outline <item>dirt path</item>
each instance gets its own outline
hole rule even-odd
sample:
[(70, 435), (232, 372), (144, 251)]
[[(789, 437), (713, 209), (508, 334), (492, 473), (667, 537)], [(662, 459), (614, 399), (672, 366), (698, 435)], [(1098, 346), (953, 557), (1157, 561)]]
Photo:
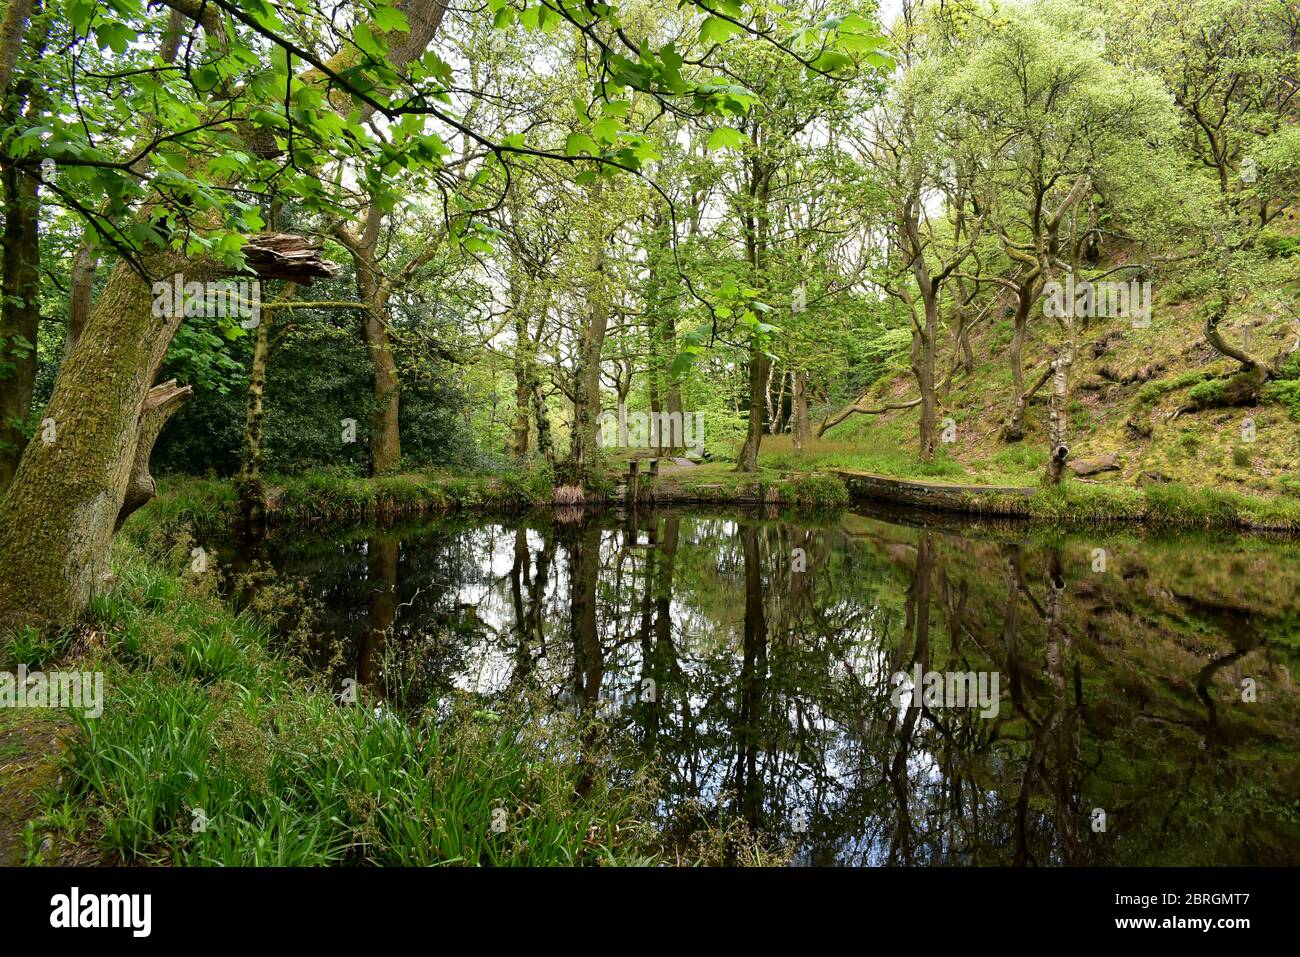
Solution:
[(658, 471), (661, 476), (665, 475), (676, 474), (689, 471), (698, 467), (699, 463), (683, 458), (663, 460)]

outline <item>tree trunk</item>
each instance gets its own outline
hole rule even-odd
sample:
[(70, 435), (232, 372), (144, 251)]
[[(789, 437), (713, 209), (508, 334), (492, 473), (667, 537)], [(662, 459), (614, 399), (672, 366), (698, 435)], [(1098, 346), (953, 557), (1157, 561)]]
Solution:
[[(144, 401), (181, 318), (177, 316), (154, 317), (150, 287), (123, 261), (114, 269), (87, 322), (78, 347), (64, 364), (46, 413), (51, 441), (34, 441), (22, 457), (14, 481), (0, 506), (0, 628), (28, 625), (71, 625), (107, 571), (109, 545), (127, 492), (136, 455), (137, 436)], [(196, 264), (179, 254), (167, 252), (145, 258), (152, 275), (167, 276), (184, 270), (187, 279), (196, 279)]]
[(531, 391), (528, 379), (526, 364), (517, 358), (515, 364), (515, 415), (512, 425), (511, 438), (508, 453), (513, 460), (518, 463), (526, 462), (529, 453)]
[(37, 343), (39, 319), (39, 211), (37, 179), (7, 164), (3, 170), (4, 210), (2, 302), (0, 306), (0, 494), (12, 483), (20, 458), (27, 444), (27, 437), (22, 428), (29, 416), (37, 365)]
[(400, 382), (384, 318), (373, 309), (367, 312), (365, 327), (367, 348), (373, 365), (373, 394), (376, 406), (372, 421), (371, 450), (372, 474), (377, 475), (397, 469), (401, 461), (401, 448), (399, 424)]
[[(763, 145), (763, 129), (756, 125), (752, 135), (756, 150), (750, 161), (748, 189), (752, 205), (744, 213), (746, 249), (754, 284), (763, 289), (768, 242), (770, 182), (773, 171), (762, 162), (757, 149)], [(768, 379), (773, 361), (755, 332), (751, 337), (750, 350), (747, 429), (736, 470), (749, 473), (757, 472), (757, 459), (764, 429)]]
[(515, 417), (512, 426), (511, 438), (507, 452), (513, 460), (521, 464), (528, 459), (530, 428), (531, 383), (530, 379), (531, 341), (528, 334), (525, 304), (521, 302), (517, 283), (512, 283), (512, 307), (514, 311), (515, 349), (513, 366), (515, 378)]
[(792, 398), (792, 416), (791, 429), (794, 448), (798, 451), (803, 451), (812, 438), (807, 391), (807, 372), (801, 368), (793, 371)]
[(263, 457), (264, 399), (270, 348), (268, 315), (264, 312), (255, 332), (254, 349), (247, 393), (243, 451), (240, 470), (236, 478), (236, 485), (239, 497), (241, 521), (255, 528), (260, 525), (265, 509), (265, 494), (260, 472)]
[(190, 386), (178, 386), (174, 379), (152, 388), (147, 395), (139, 418), (135, 453), (124, 499), (116, 520), (114, 530), (118, 529), (132, 513), (150, 501), (156, 493), (156, 484), (150, 470), (150, 459), (155, 442), (167, 421), (193, 393)]
[(531, 384), (532, 402), (534, 417), (536, 424), (538, 450), (543, 456), (548, 466), (553, 468), (555, 464), (555, 457), (554, 446), (550, 431), (550, 425), (541, 384), (534, 367)]
[[(600, 390), (600, 368), (609, 314), (609, 304), (605, 273), (605, 234), (603, 226), (598, 225), (587, 234), (591, 245), (591, 270), (587, 285), (588, 320), (582, 338), (577, 365), (574, 371), (574, 414), (567, 468), (570, 473), (564, 481), (582, 485), (589, 463), (590, 451), (597, 443), (597, 421), (601, 405)], [(598, 179), (591, 187), (589, 194), (595, 217), (599, 217), (604, 182)]]
[(1023, 350), (1029, 313), (1033, 302), (1030, 289), (1022, 286), (1018, 291), (1014, 323), (1014, 331), (1009, 350), (1013, 381), (1013, 391), (1010, 411), (1003, 425), (1002, 438), (1007, 442), (1020, 441), (1024, 436), (1024, 414), (1028, 399), (1024, 387)]
[[(953, 321), (954, 325), (953, 340), (954, 368), (961, 368), (969, 378), (974, 372), (974, 358), (969, 338), (971, 324), (968, 307), (973, 296), (968, 297), (964, 280), (959, 277), (955, 282)], [(951, 375), (948, 381), (951, 383)]]
[(749, 375), (749, 410), (746, 436), (737, 464), (736, 470), (742, 472), (757, 472), (757, 458), (764, 426), (765, 410), (764, 396), (767, 377), (771, 361), (765, 351), (759, 346), (752, 346), (750, 350)]
[(90, 312), (93, 296), (93, 286), (98, 260), (95, 248), (88, 240), (83, 240), (74, 256), (71, 268), (69, 297), (68, 302), (68, 325), (65, 339), (64, 352), (65, 359), (71, 354), (79, 339)]
[(937, 315), (938, 305), (935, 291), (927, 284), (927, 288), (923, 290), (925, 320), (923, 328), (914, 329), (912, 356), (913, 370), (917, 380), (920, 394), (919, 447), (921, 462), (933, 462), (937, 444), (937, 410), (935, 384), (935, 346), (937, 334)]
[(27, 24), (33, 7), (33, 0), (9, 0), (0, 23), (0, 100), (4, 99), (8, 92), (13, 73), (17, 65)]
[(401, 461), (400, 427), (399, 423), (400, 385), (387, 328), (387, 304), (389, 289), (378, 271), (376, 256), (384, 214), (376, 205), (369, 209), (363, 232), (357, 236), (340, 227), (336, 233), (352, 255), (359, 298), (367, 307), (363, 316), (363, 333), (372, 370), (372, 394), (374, 402), (371, 420), (370, 452), (372, 475), (378, 475), (396, 469)]
[[(64, 362), (46, 411), (41, 440), (28, 445), (0, 511), (0, 629), (25, 625), (58, 626), (71, 624), (84, 608), (107, 569), (109, 546), (135, 469), (146, 399), (182, 317), (181, 310), (155, 316), (153, 291), (128, 262), (118, 262), (94, 306), (76, 349)], [(208, 261), (191, 259), (180, 253), (165, 250), (140, 257), (149, 276), (170, 277), (182, 272), (186, 281), (206, 282), (229, 277), (229, 271)], [(298, 264), (301, 282), (333, 274), (334, 265), (310, 256)]]
[(1069, 387), (1069, 374), (1073, 362), (1075, 349), (1073, 324), (1067, 321), (1064, 341), (1059, 354), (1052, 364), (1051, 377), (1051, 392), (1049, 396), (1049, 453), (1046, 477), (1048, 485), (1058, 485), (1064, 474), (1066, 462), (1069, 456), (1067, 406)]

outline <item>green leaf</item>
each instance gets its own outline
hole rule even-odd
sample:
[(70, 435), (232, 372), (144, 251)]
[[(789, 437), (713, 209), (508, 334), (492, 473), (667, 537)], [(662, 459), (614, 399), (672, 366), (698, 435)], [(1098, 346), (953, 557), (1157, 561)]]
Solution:
[(576, 132), (569, 135), (566, 140), (565, 153), (570, 156), (587, 155), (596, 156), (600, 154), (600, 150), (595, 141), (586, 134)]
[(712, 131), (707, 141), (706, 148), (710, 151), (721, 149), (740, 149), (746, 144), (750, 142), (750, 137), (730, 127), (718, 127)]
[(353, 35), (353, 40), (362, 51), (371, 57), (378, 60), (383, 58), (386, 52), (386, 48), (380, 40), (376, 37), (367, 24), (361, 23), (356, 26)]
[(617, 118), (611, 117), (604, 117), (594, 123), (592, 127), (592, 132), (597, 139), (606, 143), (611, 143), (615, 141), (620, 129), (620, 125)]
[(125, 53), (130, 43), (137, 38), (137, 32), (125, 24), (113, 22), (106, 22), (96, 25), (95, 30), (98, 41), (99, 48), (109, 47), (116, 53), (120, 54)]
[(824, 72), (833, 73), (853, 67), (853, 60), (846, 54), (831, 50), (826, 50), (811, 62), (815, 68)]
[(724, 43), (731, 37), (744, 32), (742, 27), (728, 20), (715, 16), (709, 16), (702, 23), (700, 29), (700, 38), (705, 44)]
[(379, 30), (386, 33), (394, 31), (409, 33), (410, 28), (406, 15), (395, 7), (382, 6), (374, 9), (374, 21)]

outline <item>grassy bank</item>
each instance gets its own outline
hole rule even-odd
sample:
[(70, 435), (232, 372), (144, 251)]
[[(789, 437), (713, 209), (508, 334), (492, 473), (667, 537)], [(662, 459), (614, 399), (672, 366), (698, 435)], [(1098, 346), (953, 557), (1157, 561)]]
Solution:
[[(544, 729), (511, 716), (454, 704), (448, 714), (396, 715), (362, 696), (357, 706), (344, 706), (272, 638), (271, 612), (233, 613), (213, 591), (211, 576), (184, 576), (130, 544), (120, 542), (114, 553), (114, 580), (78, 631), (49, 642), (27, 633), (9, 637), (0, 648), (3, 667), (53, 665), (105, 673), (105, 704), (101, 718), (49, 711), (25, 711), (15, 720), (39, 722), (46, 747), (23, 767), (41, 786), (24, 794), (28, 802), (39, 796), (41, 812), (22, 830), (22, 857), (28, 861), (261, 865), (376, 864), (558, 865), (642, 863), (656, 854), (647, 829), (639, 823), (653, 792), (640, 780), (617, 783), (589, 728), (548, 723)], [(48, 743), (61, 725), (65, 743), (60, 751)], [(14, 806), (13, 814), (27, 816), (34, 808)]]
[[(517, 513), (558, 504), (552, 474), (546, 469), (457, 475), (434, 472), (409, 473), (367, 478), (320, 472), (267, 478), (267, 521), (271, 526), (384, 524), (399, 520), (464, 512)], [(706, 465), (641, 485), (641, 498), (663, 504), (684, 503), (731, 505), (767, 504), (813, 511), (845, 507), (849, 501), (842, 483), (830, 476), (765, 468), (756, 475), (743, 475), (724, 465)], [(177, 476), (159, 478), (157, 497), (127, 522), (128, 532), (151, 526), (188, 527), (203, 535), (229, 528), (238, 513), (237, 493), (231, 480)], [(617, 494), (626, 460), (610, 458), (604, 478), (585, 491), (584, 503), (599, 506), (624, 501)]]
[[(406, 473), (370, 479), (325, 472), (311, 472), (294, 476), (272, 476), (265, 480), (268, 498), (266, 517), (268, 524), (328, 526), (383, 522), (469, 510), (522, 511), (550, 503), (553, 490), (549, 473), (524, 471), (489, 474)], [(158, 494), (145, 509), (128, 521), (127, 528), (138, 527), (137, 516), (147, 516), (144, 524), (177, 527), (184, 525), (203, 535), (227, 529), (239, 513), (235, 486), (230, 479), (165, 476), (158, 479)]]
[(993, 485), (1040, 487), (1041, 472), (1024, 470), (967, 471), (941, 454), (933, 463), (922, 463), (897, 451), (889, 455), (851, 454), (837, 448), (837, 443), (815, 443), (802, 454), (787, 448), (789, 438), (775, 437), (765, 441), (757, 476), (740, 475), (727, 463), (711, 463), (660, 479), (661, 500), (723, 504), (755, 501), (780, 505), (842, 507), (851, 499), (840, 478), (822, 471), (839, 468), (866, 471), (892, 478), (972, 487), (972, 494), (953, 507), (971, 514), (989, 513), (1018, 516), (1039, 522), (1065, 526), (1098, 522), (1131, 522), (1163, 527), (1240, 529), (1300, 532), (1300, 500), (1290, 495), (1255, 495), (1240, 491), (1168, 482), (1141, 487), (1067, 479), (1059, 488), (1040, 488), (1031, 497), (1007, 496), (976, 491)]
[[(837, 468), (863, 470), (893, 478), (982, 487), (1001, 485), (1038, 486), (1042, 475), (1037, 470), (1014, 469), (971, 472), (940, 453), (933, 463), (921, 463), (898, 449), (889, 454), (847, 453), (836, 443), (815, 442), (802, 454), (791, 450), (787, 436), (766, 439), (757, 474), (738, 474), (730, 463), (714, 462), (666, 474), (640, 489), (643, 502), (658, 505), (766, 506), (806, 513), (833, 512), (849, 506), (851, 497), (843, 481), (828, 471)], [(269, 480), (268, 524), (274, 526), (345, 527), (461, 513), (513, 514), (553, 506), (555, 493), (548, 471), (458, 476), (428, 473), (402, 474), (371, 479), (315, 473)], [(1136, 486), (1069, 479), (1057, 489), (1044, 488), (1027, 498), (975, 494), (960, 509), (972, 513), (998, 512), (1056, 525), (1076, 525), (1099, 521), (1140, 523), (1165, 527), (1300, 531), (1300, 500), (1289, 494), (1261, 494), (1175, 482)], [(124, 528), (129, 539), (143, 545), (153, 530), (188, 527), (197, 535), (220, 534), (229, 528), (237, 513), (236, 492), (229, 480), (171, 477), (160, 480), (157, 498), (130, 519)], [(605, 482), (586, 501), (597, 506), (617, 503), (615, 481), (626, 471), (625, 459), (610, 458)]]

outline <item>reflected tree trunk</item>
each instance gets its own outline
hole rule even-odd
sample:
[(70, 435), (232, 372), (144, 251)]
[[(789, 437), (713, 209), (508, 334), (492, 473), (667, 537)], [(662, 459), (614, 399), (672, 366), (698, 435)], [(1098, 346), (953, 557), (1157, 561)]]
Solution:
[[(908, 706), (898, 733), (898, 745), (887, 774), (894, 793), (898, 818), (897, 828), (892, 836), (889, 856), (895, 863), (911, 864), (914, 860), (913, 824), (910, 809), (910, 785), (908, 767), (914, 735), (922, 708)], [(935, 562), (933, 533), (923, 532), (918, 537), (915, 569), (908, 595), (907, 611), (908, 619), (907, 629), (912, 646), (911, 663), (920, 665), (923, 673), (928, 669), (930, 657), (929, 638), (932, 579)]]
[(385, 698), (383, 655), (387, 639), (395, 622), (398, 599), (397, 595), (399, 542), (396, 537), (369, 538), (367, 546), (368, 564), (368, 578), (371, 592), (367, 631), (358, 651), (358, 683), (371, 691), (377, 699)]
[[(763, 594), (762, 573), (757, 528), (751, 524), (740, 527), (740, 535), (744, 560), (745, 595), (742, 664), (738, 678), (739, 708), (735, 725), (735, 742), (736, 752), (734, 784), (739, 806), (737, 811), (755, 837), (761, 832), (763, 820), (763, 777), (759, 767), (759, 755), (763, 742), (762, 722), (768, 675), (768, 637)], [(728, 857), (735, 853), (728, 849)], [(729, 859), (727, 865), (736, 863)]]

